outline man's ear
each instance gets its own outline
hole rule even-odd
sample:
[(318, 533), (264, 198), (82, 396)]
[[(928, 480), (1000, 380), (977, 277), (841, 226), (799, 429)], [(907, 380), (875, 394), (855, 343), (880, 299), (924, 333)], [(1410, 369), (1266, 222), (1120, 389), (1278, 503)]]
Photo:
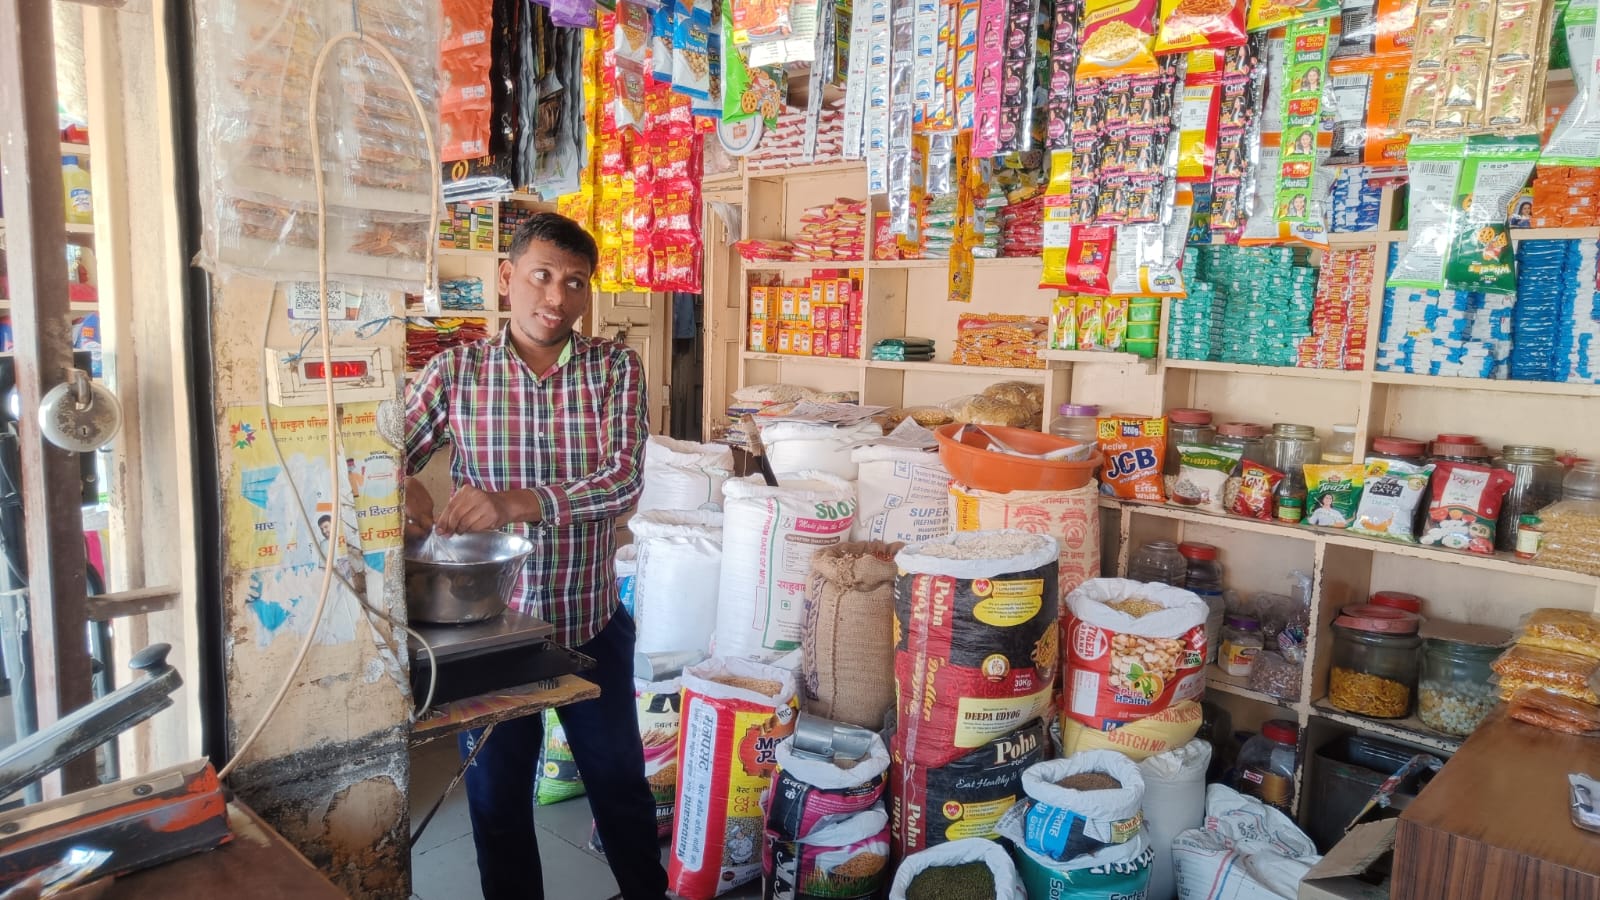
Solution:
[(509, 294), (509, 287), (514, 268), (512, 261), (508, 260), (503, 260), (499, 263), (497, 285), (499, 295), (504, 296)]

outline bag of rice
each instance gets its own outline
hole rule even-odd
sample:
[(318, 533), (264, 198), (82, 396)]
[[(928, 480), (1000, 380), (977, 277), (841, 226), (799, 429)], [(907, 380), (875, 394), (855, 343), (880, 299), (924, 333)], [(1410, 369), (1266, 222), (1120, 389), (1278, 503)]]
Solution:
[(1122, 416), (1100, 417), (1097, 426), (1098, 445), (1105, 461), (1102, 471), (1102, 493), (1121, 499), (1161, 502), (1165, 500), (1165, 485), (1162, 471), (1167, 439), (1167, 417)]
[(897, 570), (892, 557), (902, 545), (877, 542), (850, 543), (822, 549), (814, 555), (805, 600), (805, 615), (801, 631), (803, 708), (809, 714), (874, 730), (881, 728), (885, 714), (894, 704), (894, 608), (893, 585)]
[(1346, 464), (1332, 465), (1308, 464), (1303, 468), (1307, 488), (1305, 525), (1336, 528), (1348, 528), (1354, 520), (1361, 501), (1365, 467), (1359, 464)]
[(548, 709), (543, 712), (544, 726), (544, 737), (535, 792), (537, 805), (550, 805), (584, 795), (584, 787), (561, 723), (555, 709)]
[(896, 872), (889, 894), (889, 900), (918, 900), (924, 898), (991, 898), (998, 900), (1027, 900), (1027, 895), (1013, 863), (1002, 846), (994, 841), (978, 839), (965, 839), (940, 845), (905, 857)]
[(1197, 699), (1204, 691), (1205, 621), (1210, 608), (1197, 595), (1182, 589), (1121, 579), (1096, 579), (1085, 583), (1068, 596), (1069, 612), (1065, 634), (1068, 678), (1065, 687), (1065, 714), (1092, 728), (1109, 729), (1158, 713), (1177, 701)]
[(908, 546), (895, 556), (901, 571), (895, 582), (895, 666), (899, 736), (909, 761), (939, 767), (1043, 714), (1048, 710), (1059, 659), (1058, 601), (1056, 583), (1058, 545), (1052, 537), (1010, 530), (958, 533), (946, 540)]
[(645, 773), (655, 801), (659, 837), (667, 837), (672, 833), (678, 777), (678, 746), (681, 716), (681, 688), (678, 679), (660, 682), (648, 682), (636, 679), (635, 684), (638, 721), (644, 753)]
[(1397, 460), (1373, 459), (1366, 462), (1365, 483), (1356, 516), (1349, 529), (1353, 532), (1410, 543), (1417, 543), (1417, 512), (1428, 488), (1429, 478), (1434, 468), (1433, 464), (1420, 465)]
[(770, 787), (778, 744), (792, 732), (797, 711), (794, 675), (789, 671), (744, 659), (715, 657), (684, 671), (681, 728), (678, 747), (680, 770), (677, 798), (678, 819), (668, 869), (670, 889), (688, 900), (707, 900), (760, 876), (764, 823), (762, 797)]
[(903, 858), (927, 847), (968, 838), (992, 838), (1001, 815), (1022, 797), (1022, 773), (1047, 755), (1046, 730), (1042, 720), (1036, 720), (1008, 735), (996, 739), (939, 768), (908, 762), (899, 732), (891, 740), (892, 765), (890, 779), (891, 821), (896, 855)]
[(1095, 729), (1069, 718), (1059, 718), (1053, 726), (1058, 755), (1064, 757), (1085, 751), (1103, 749), (1114, 750), (1136, 762), (1182, 747), (1196, 736), (1203, 723), (1203, 709), (1198, 701), (1189, 700), (1175, 703), (1158, 713), (1108, 730)]

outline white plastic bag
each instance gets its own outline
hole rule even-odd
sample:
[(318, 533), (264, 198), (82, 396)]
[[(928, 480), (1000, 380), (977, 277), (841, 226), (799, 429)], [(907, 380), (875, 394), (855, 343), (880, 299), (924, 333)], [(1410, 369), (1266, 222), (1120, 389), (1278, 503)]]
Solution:
[(1206, 794), (1206, 827), (1183, 832), (1173, 840), (1172, 850), (1179, 900), (1295, 900), (1299, 884), (1319, 858), (1312, 841), (1281, 812), (1222, 785), (1210, 785)]
[(1206, 793), (1205, 776), (1213, 752), (1210, 743), (1204, 740), (1192, 740), (1180, 748), (1149, 757), (1139, 764), (1145, 787), (1143, 807), (1145, 832), (1154, 851), (1148, 894), (1149, 900), (1170, 900), (1175, 896), (1176, 886), (1173, 870), (1172, 845), (1177, 835), (1187, 830), (1200, 828), (1204, 825)]
[[(1153, 715), (1182, 700), (1197, 699), (1204, 692), (1205, 622), (1210, 608), (1194, 593), (1162, 584), (1149, 584), (1123, 579), (1090, 579), (1068, 596), (1069, 611), (1064, 639), (1068, 652), (1067, 715), (1093, 728), (1105, 729)], [(1112, 606), (1130, 600), (1150, 601), (1164, 608), (1136, 616)]]
[(717, 512), (689, 510), (679, 511), (657, 510), (636, 515), (628, 522), (636, 546), (636, 573), (633, 580), (634, 614), (637, 625), (636, 653), (708, 651), (717, 612), (717, 588), (723, 553), (722, 515)]
[(910, 855), (901, 862), (890, 889), (889, 900), (906, 900), (908, 888), (917, 875), (929, 868), (979, 862), (986, 864), (993, 875), (995, 884), (995, 896), (1001, 900), (1027, 900), (1026, 894), (1013, 862), (1001, 845), (993, 841), (979, 838), (967, 838), (934, 846)]
[(858, 508), (852, 536), (854, 540), (916, 543), (946, 537), (952, 529), (947, 498), (950, 477), (937, 453), (902, 447), (870, 446), (855, 448), (851, 458), (857, 465)]
[(732, 476), (734, 466), (731, 449), (725, 445), (679, 441), (653, 434), (645, 445), (643, 469), (643, 488), (636, 509), (640, 513), (656, 510), (692, 510), (704, 508), (720, 509), (723, 483)]
[(761, 426), (761, 438), (771, 470), (781, 484), (790, 476), (807, 477), (805, 473), (815, 471), (825, 472), (852, 482), (858, 477), (858, 466), (852, 459), (852, 446), (864, 438), (882, 437), (882, 427), (871, 421), (852, 426), (842, 427), (802, 422), (780, 421)]

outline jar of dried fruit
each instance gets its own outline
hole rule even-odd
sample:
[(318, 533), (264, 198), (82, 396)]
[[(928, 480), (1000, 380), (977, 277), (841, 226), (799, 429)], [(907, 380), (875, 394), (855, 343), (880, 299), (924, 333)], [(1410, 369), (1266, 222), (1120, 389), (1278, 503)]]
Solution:
[(1338, 709), (1361, 715), (1384, 719), (1403, 718), (1410, 714), (1417, 681), (1421, 640), (1418, 634), (1419, 617), (1392, 608), (1357, 606), (1346, 608), (1333, 624), (1333, 656), (1329, 682), (1329, 700)]

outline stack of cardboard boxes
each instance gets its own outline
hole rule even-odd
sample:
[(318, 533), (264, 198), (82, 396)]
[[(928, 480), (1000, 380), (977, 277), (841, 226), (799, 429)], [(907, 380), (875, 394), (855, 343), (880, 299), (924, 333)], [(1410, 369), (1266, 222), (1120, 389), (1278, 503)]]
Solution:
[(754, 284), (749, 286), (749, 312), (748, 350), (756, 352), (803, 356), (858, 359), (861, 355), (863, 302), (860, 270), (818, 269), (802, 284)]

